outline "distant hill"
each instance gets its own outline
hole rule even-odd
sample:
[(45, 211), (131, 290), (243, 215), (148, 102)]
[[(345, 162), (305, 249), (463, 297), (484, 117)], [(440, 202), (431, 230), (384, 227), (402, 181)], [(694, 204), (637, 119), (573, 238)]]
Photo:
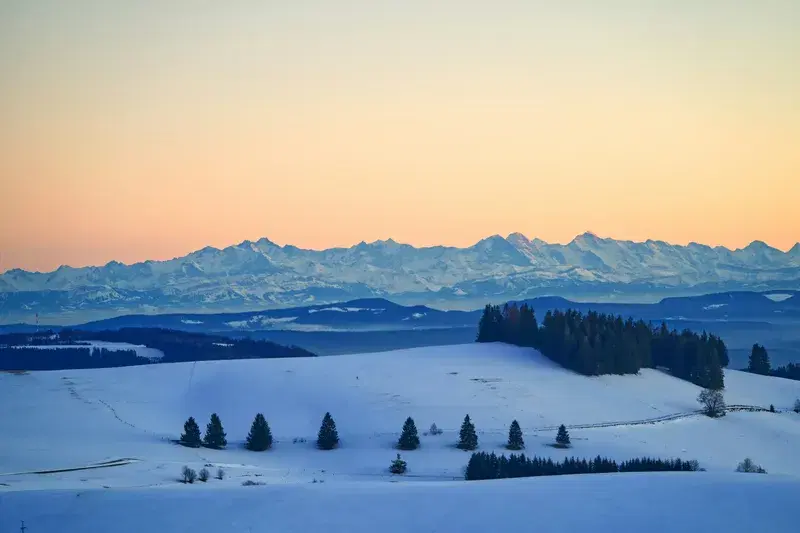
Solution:
[(156, 328), (137, 328), (112, 330), (94, 330), (64, 329), (58, 332), (46, 331), (35, 333), (7, 333), (0, 336), (0, 370), (12, 371), (29, 370), (53, 370), (83, 368), (100, 368), (183, 362), (244, 359), (259, 359), (315, 356), (311, 352), (302, 348), (282, 346), (266, 340), (238, 339), (198, 333)]
[[(425, 306), (405, 306), (380, 298), (354, 300), (326, 305), (319, 305), (238, 313), (129, 315), (85, 323), (74, 327), (85, 331), (108, 330), (127, 328), (160, 328), (194, 332), (227, 334), (263, 331), (321, 332), (411, 330), (463, 327), (475, 327), (480, 317), (481, 309), (472, 311), (440, 310)], [(767, 322), (800, 321), (800, 291), (772, 291), (768, 292), (729, 292), (686, 297), (667, 298), (652, 304), (589, 302), (577, 302), (559, 297), (541, 297), (516, 301), (528, 303), (541, 316), (548, 310), (570, 308), (585, 311), (591, 310), (654, 321), (754, 321)], [(0, 332), (32, 332), (37, 328), (29, 324), (0, 326)], [(38, 329), (60, 328), (50, 325)]]

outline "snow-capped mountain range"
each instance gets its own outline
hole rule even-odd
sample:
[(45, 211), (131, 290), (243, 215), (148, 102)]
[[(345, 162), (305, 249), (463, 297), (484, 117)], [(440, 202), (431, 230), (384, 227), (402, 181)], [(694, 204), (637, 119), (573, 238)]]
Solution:
[(77, 268), (63, 266), (48, 274), (12, 269), (0, 276), (0, 323), (29, 321), (37, 315), (66, 323), (131, 313), (236, 311), (345, 301), (352, 298), (386, 297), (401, 303), (434, 304), (440, 307), (474, 308), (476, 303), (550, 295), (637, 300), (648, 294), (652, 299), (671, 294), (696, 294), (722, 290), (800, 289), (800, 242), (786, 253), (759, 241), (737, 250), (692, 243), (685, 247), (660, 241), (633, 242), (602, 238), (586, 232), (565, 245), (548, 243), (516, 233), (504, 238), (496, 234), (466, 248), (438, 246), (418, 248), (391, 240), (362, 243), (349, 248), (308, 250), (289, 245), (280, 246), (265, 238), (220, 249), (208, 247), (175, 259), (126, 265), (112, 261), (104, 266)]

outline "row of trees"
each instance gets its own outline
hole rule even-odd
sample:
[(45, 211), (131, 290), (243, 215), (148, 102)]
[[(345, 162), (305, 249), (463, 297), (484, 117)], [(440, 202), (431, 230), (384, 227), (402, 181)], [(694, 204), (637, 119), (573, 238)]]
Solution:
[(800, 380), (800, 364), (791, 363), (772, 369), (769, 355), (765, 347), (759, 344), (754, 344), (751, 350), (746, 370), (752, 373), (777, 377), (795, 380)]
[[(227, 446), (226, 434), (218, 415), (213, 413), (207, 426), (205, 435), (201, 439), (199, 427), (194, 418), (190, 417), (184, 424), (184, 431), (179, 440), (180, 444), (190, 447), (206, 447), (216, 449), (221, 449)], [(245, 441), (245, 447), (252, 451), (267, 451), (273, 446), (273, 437), (268, 423), (262, 413), (257, 413)], [(324, 450), (329, 450), (335, 448), (340, 443), (335, 423), (330, 413), (326, 413), (324, 417), (318, 434), (317, 447)]]
[(507, 458), (504, 454), (498, 457), (495, 453), (478, 452), (472, 454), (465, 471), (465, 480), (479, 480), (559, 475), (625, 472), (678, 471), (698, 471), (698, 461), (688, 461), (677, 459), (638, 458), (620, 463), (598, 456), (592, 460), (567, 458), (560, 462), (554, 462), (551, 458), (527, 457), (523, 454), (512, 454)]
[[(219, 416), (213, 412), (207, 425), (205, 435), (201, 438), (200, 428), (194, 418), (190, 417), (184, 424), (184, 431), (179, 440), (180, 444), (190, 447), (206, 447), (216, 449), (221, 449), (227, 446), (226, 434)], [(267, 451), (273, 446), (273, 436), (269, 425), (262, 413), (257, 413), (245, 441), (245, 447), (252, 451)], [(339, 438), (336, 425), (329, 411), (324, 417), (318, 433), (317, 448), (328, 451), (338, 446)], [(420, 447), (419, 433), (413, 418), (408, 417), (404, 423), (396, 447), (401, 450), (414, 450)], [(462, 423), (457, 448), (470, 451), (478, 448), (478, 437), (473, 423), (467, 413)], [(517, 420), (513, 420), (509, 429), (507, 448), (511, 450), (520, 450), (525, 448), (522, 430)], [(570, 438), (565, 426), (560, 425), (556, 438), (556, 447), (566, 447), (570, 446)], [(429, 434), (436, 435), (441, 433), (434, 423)]]
[(478, 327), (477, 342), (503, 342), (536, 348), (547, 357), (565, 367), (584, 375), (625, 374), (637, 373), (641, 368), (666, 367), (674, 375), (705, 388), (720, 389), (724, 387), (723, 367), (729, 363), (728, 351), (724, 343), (719, 337), (705, 333), (699, 334), (689, 331), (670, 330), (664, 322), (658, 329), (643, 321), (590, 311), (586, 315), (574, 310), (556, 310), (547, 312), (540, 327), (533, 309), (526, 305), (507, 304), (503, 307), (486, 305)]

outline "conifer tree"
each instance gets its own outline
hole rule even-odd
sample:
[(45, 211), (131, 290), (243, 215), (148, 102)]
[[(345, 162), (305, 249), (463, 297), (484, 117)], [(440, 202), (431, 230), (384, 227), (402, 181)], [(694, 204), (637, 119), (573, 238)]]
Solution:
[(406, 461), (402, 460), (400, 454), (398, 453), (395, 460), (392, 461), (390, 468), (390, 472), (394, 474), (402, 474), (406, 472), (407, 466)]
[(412, 450), (417, 449), (420, 445), (420, 441), (414, 421), (411, 417), (408, 417), (403, 426), (401, 435), (399, 439), (397, 447), (402, 450)]
[(768, 354), (766, 349), (762, 346), (758, 344), (754, 344), (749, 358), (748, 371), (752, 373), (764, 375), (769, 375), (771, 368)]
[(184, 432), (180, 438), (180, 444), (189, 447), (199, 448), (201, 445), (201, 436), (199, 427), (193, 417), (191, 417), (184, 423)]
[(508, 442), (506, 447), (510, 450), (520, 450), (525, 447), (522, 432), (517, 420), (513, 420), (510, 427), (509, 431)]
[(205, 447), (219, 449), (223, 448), (227, 445), (226, 436), (220, 419), (216, 413), (213, 413), (210, 418), (210, 421), (207, 427), (203, 443)]
[(559, 447), (568, 447), (570, 444), (570, 436), (564, 424), (559, 426), (556, 438), (556, 442)]
[(457, 446), (459, 449), (466, 450), (473, 450), (477, 448), (478, 444), (478, 438), (473, 424), (470, 419), (469, 415), (467, 414), (462, 424), (460, 431), (459, 442)]
[(339, 438), (335, 423), (329, 412), (327, 412), (324, 417), (318, 434), (317, 447), (322, 450), (330, 450), (336, 448), (339, 443)]
[(273, 443), (273, 439), (270, 428), (262, 413), (258, 413), (255, 418), (252, 424), (251, 429), (246, 439), (246, 449), (253, 451), (264, 451), (270, 449)]

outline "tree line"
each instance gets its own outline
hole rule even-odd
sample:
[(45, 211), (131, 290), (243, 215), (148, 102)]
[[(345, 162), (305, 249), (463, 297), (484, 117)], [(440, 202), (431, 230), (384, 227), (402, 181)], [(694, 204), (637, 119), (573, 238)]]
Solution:
[(800, 380), (800, 364), (790, 363), (772, 369), (768, 352), (764, 346), (757, 343), (753, 345), (748, 361), (748, 365), (745, 370), (751, 373), (784, 378), (794, 380)]
[[(31, 334), (0, 334), (0, 370), (51, 370), (116, 367), (147, 364), (220, 360), (300, 357), (316, 356), (312, 352), (293, 346), (284, 346), (268, 341), (245, 338), (237, 339), (214, 335), (157, 328), (124, 328), (117, 330), (89, 331), (66, 328), (58, 332), (48, 331)], [(101, 341), (142, 345), (161, 351), (164, 357), (154, 361), (136, 355), (135, 351), (118, 351), (111, 355), (105, 354), (100, 358), (88, 357), (86, 352), (69, 351), (66, 358), (44, 353), (47, 349), (38, 349), (34, 352), (17, 346), (73, 345), (88, 341)]]
[(151, 360), (137, 356), (136, 350), (111, 350), (104, 348), (78, 347), (72, 348), (42, 348), (20, 347), (1, 347), (0, 352), (0, 369), (10, 371), (39, 371), (63, 369), (81, 369), (121, 367), (148, 364)]
[(560, 462), (548, 458), (528, 457), (523, 454), (511, 454), (508, 458), (504, 454), (498, 457), (495, 453), (478, 452), (472, 454), (465, 470), (465, 480), (481, 480), (560, 475), (629, 472), (690, 471), (698, 471), (698, 461), (677, 459), (638, 458), (618, 463), (613, 460), (599, 456), (591, 460), (569, 457)]
[(635, 374), (642, 368), (665, 367), (676, 377), (692, 382), (702, 387), (715, 390), (724, 388), (723, 368), (729, 364), (728, 350), (720, 337), (706, 333), (698, 334), (689, 330), (670, 330), (665, 323), (656, 328), (641, 320), (590, 311), (585, 314), (569, 309), (565, 311), (555, 310), (546, 313), (540, 326), (532, 308), (525, 304), (518, 306), (514, 302), (503, 307), (486, 305), (478, 325), (477, 342), (502, 342), (535, 348), (548, 358), (564, 367), (584, 375), (623, 374)]

